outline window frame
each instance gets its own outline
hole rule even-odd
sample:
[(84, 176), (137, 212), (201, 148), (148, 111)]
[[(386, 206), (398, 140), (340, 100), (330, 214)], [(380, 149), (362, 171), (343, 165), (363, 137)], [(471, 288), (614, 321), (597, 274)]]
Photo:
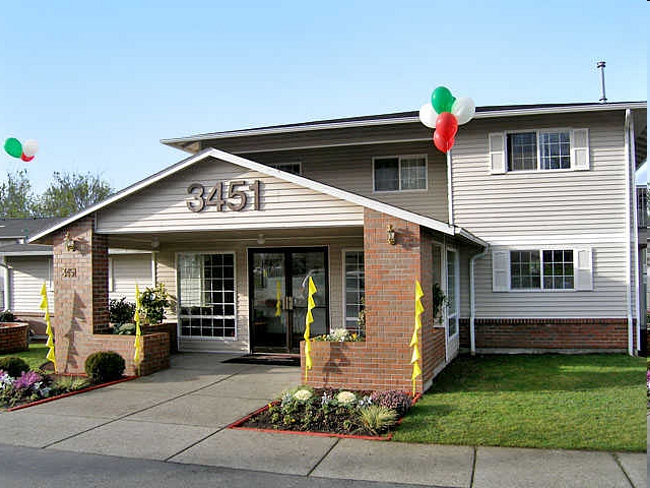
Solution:
[[(372, 181), (373, 193), (382, 194), (389, 194), (398, 192), (401, 193), (424, 192), (428, 191), (428, 178), (429, 174), (428, 169), (428, 156), (425, 152), (424, 154), (409, 154), (395, 155), (373, 156), (372, 159)], [(398, 159), (398, 188), (394, 190), (376, 190), (376, 160), (381, 160), (384, 159)], [(416, 158), (424, 160), (425, 184), (424, 188), (410, 189), (402, 189), (402, 159), (417, 159)]]
[[(237, 252), (232, 250), (226, 250), (212, 251), (209, 250), (205, 251), (184, 251), (175, 253), (175, 264), (177, 299), (177, 315), (178, 339), (196, 341), (209, 341), (236, 342), (239, 340), (238, 297)], [(183, 335), (182, 330), (181, 317), (189, 317), (189, 315), (181, 314), (182, 302), (182, 289), (180, 284), (181, 280), (179, 269), (180, 256), (197, 255), (217, 255), (233, 255), (233, 295), (234, 315), (207, 315), (204, 317), (220, 318), (228, 318), (232, 317), (234, 320), (234, 336), (230, 337), (222, 336), (215, 337)], [(203, 276), (206, 270), (202, 269), (200, 274)], [(203, 288), (200, 293), (203, 294)]]
[[(513, 292), (523, 292), (527, 293), (534, 292), (555, 293), (562, 292), (574, 292), (579, 291), (576, 286), (576, 278), (575, 270), (577, 255), (577, 250), (575, 247), (567, 246), (554, 246), (550, 247), (544, 247), (508, 249), (508, 266), (511, 266), (511, 252), (536, 252), (539, 254), (540, 278), (540, 288), (512, 288), (512, 274), (509, 275), (508, 291)], [(572, 263), (574, 271), (573, 277), (574, 281), (572, 288), (548, 288), (544, 287), (544, 280), (545, 276), (544, 271), (544, 263), (543, 255), (545, 251), (572, 251), (573, 259)], [(592, 270), (592, 277), (593, 275), (593, 268)]]
[[(553, 172), (567, 172), (576, 171), (573, 153), (574, 143), (573, 128), (567, 127), (557, 127), (559, 128), (529, 129), (508, 130), (504, 131), (505, 138), (504, 142), (505, 166), (505, 174), (523, 174)], [(569, 168), (545, 169), (541, 168), (540, 134), (545, 134), (560, 133), (565, 131), (569, 136), (569, 152), (570, 164)], [(525, 133), (535, 133), (536, 145), (536, 169), (522, 170), (509, 170), (510, 158), (508, 136), (512, 134), (522, 134)]]
[(363, 254), (364, 262), (364, 284), (363, 295), (365, 299), (365, 254), (363, 248), (344, 248), (341, 252), (342, 261), (341, 265), (342, 269), (342, 315), (343, 325), (347, 330), (347, 321), (351, 318), (347, 316), (347, 287), (346, 264), (346, 254), (354, 252), (359, 252)]
[[(457, 248), (446, 246), (444, 250), (445, 286), (447, 299), (445, 315), (446, 315), (446, 329), (447, 339), (452, 339), (459, 335), (460, 307), (460, 255)], [(449, 253), (453, 254), (453, 267), (454, 275), (453, 279), (454, 307), (455, 309), (454, 314), (450, 314), (449, 297)], [(455, 330), (454, 334), (450, 334), (450, 320), (454, 320), (455, 324)]]

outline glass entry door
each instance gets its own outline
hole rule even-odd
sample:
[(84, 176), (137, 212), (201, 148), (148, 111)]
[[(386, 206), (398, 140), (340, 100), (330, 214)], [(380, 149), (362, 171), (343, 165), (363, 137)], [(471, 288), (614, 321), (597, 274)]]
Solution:
[(300, 343), (304, 335), (308, 298), (308, 279), (312, 278), (317, 289), (314, 299), (317, 307), (312, 312), (315, 321), (311, 326), (311, 336), (325, 334), (328, 329), (328, 299), (327, 252), (326, 248), (282, 248), (278, 249), (249, 249), (250, 328), (253, 352), (299, 353)]

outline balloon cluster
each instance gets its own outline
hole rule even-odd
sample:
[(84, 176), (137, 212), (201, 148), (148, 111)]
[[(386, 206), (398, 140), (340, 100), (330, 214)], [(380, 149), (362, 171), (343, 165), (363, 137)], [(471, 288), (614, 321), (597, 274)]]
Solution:
[(5, 151), (12, 157), (19, 158), (26, 162), (33, 160), (35, 155), (39, 148), (37, 140), (27, 140), (23, 145), (17, 138), (9, 138), (5, 140), (4, 147)]
[(419, 112), (420, 121), (426, 126), (435, 130), (433, 137), (433, 141), (436, 147), (444, 153), (448, 152), (453, 146), (455, 141), (455, 136), (459, 126), (468, 122), (472, 119), (475, 113), (475, 105), (472, 99), (467, 97), (463, 97), (455, 98), (449, 89), (443, 86), (435, 88), (431, 96), (431, 103), (427, 103), (422, 106)]

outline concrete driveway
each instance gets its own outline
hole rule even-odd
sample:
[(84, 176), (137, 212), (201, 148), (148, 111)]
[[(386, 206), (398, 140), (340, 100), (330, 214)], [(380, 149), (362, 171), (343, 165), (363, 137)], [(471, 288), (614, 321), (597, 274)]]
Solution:
[(228, 355), (186, 354), (173, 355), (170, 369), (145, 377), (18, 411), (0, 413), (0, 443), (4, 444), (85, 453), (317, 477), (406, 483), (450, 487), (546, 487), (550, 486), (621, 487), (646, 487), (646, 455), (641, 454), (405, 444), (224, 429), (227, 425), (264, 405), (283, 390), (301, 383), (299, 367), (223, 364)]

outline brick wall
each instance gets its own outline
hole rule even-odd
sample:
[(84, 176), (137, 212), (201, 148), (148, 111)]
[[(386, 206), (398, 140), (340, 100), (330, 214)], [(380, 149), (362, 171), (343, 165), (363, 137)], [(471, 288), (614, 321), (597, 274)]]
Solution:
[[(431, 294), (432, 280), (431, 271), (431, 245), (421, 247), (421, 226), (370, 210), (365, 208), (364, 219), (366, 341), (362, 343), (346, 343), (312, 342), (313, 369), (309, 372), (308, 384), (318, 387), (343, 387), (355, 389), (396, 389), (411, 390), (411, 361), (412, 350), (409, 346), (414, 326), (414, 285), (417, 278), (425, 291), (425, 312), (422, 317), (423, 327), (420, 340), (423, 363), (423, 375), (416, 380), (416, 391), (422, 391), (425, 383), (432, 378), (435, 366), (440, 363), (440, 330), (432, 328)], [(396, 245), (388, 245), (386, 228), (392, 224), (396, 234)], [(304, 342), (301, 346), (304, 379)], [(443, 330), (442, 360), (444, 361), (444, 334)], [(430, 237), (424, 236), (424, 242), (430, 242)], [(428, 264), (427, 271), (420, 271)]]
[[(57, 364), (60, 372), (79, 373), (84, 371), (84, 362), (91, 353), (102, 350), (112, 350), (123, 356), (127, 364), (127, 374), (135, 374), (133, 362), (134, 348), (134, 336), (120, 336), (107, 334), (109, 321), (108, 304), (108, 248), (106, 236), (94, 234), (94, 217), (88, 216), (61, 230), (54, 235), (53, 242), (55, 304), (54, 308), (57, 312), (52, 321), (55, 337)], [(169, 366), (169, 335), (165, 332), (144, 335), (144, 358), (140, 374), (149, 374), (155, 371)], [(67, 231), (76, 244), (76, 251), (69, 251), (65, 248), (64, 237)]]
[[(619, 319), (578, 319), (475, 319), (476, 348), (525, 349), (574, 349), (581, 350), (605, 349), (626, 350), (628, 346), (627, 333), (627, 320), (623, 318)], [(469, 348), (469, 319), (461, 319), (460, 330), (461, 346)]]
[(7, 322), (0, 324), (0, 354), (18, 352), (24, 351), (28, 349), (28, 324), (15, 322)]

